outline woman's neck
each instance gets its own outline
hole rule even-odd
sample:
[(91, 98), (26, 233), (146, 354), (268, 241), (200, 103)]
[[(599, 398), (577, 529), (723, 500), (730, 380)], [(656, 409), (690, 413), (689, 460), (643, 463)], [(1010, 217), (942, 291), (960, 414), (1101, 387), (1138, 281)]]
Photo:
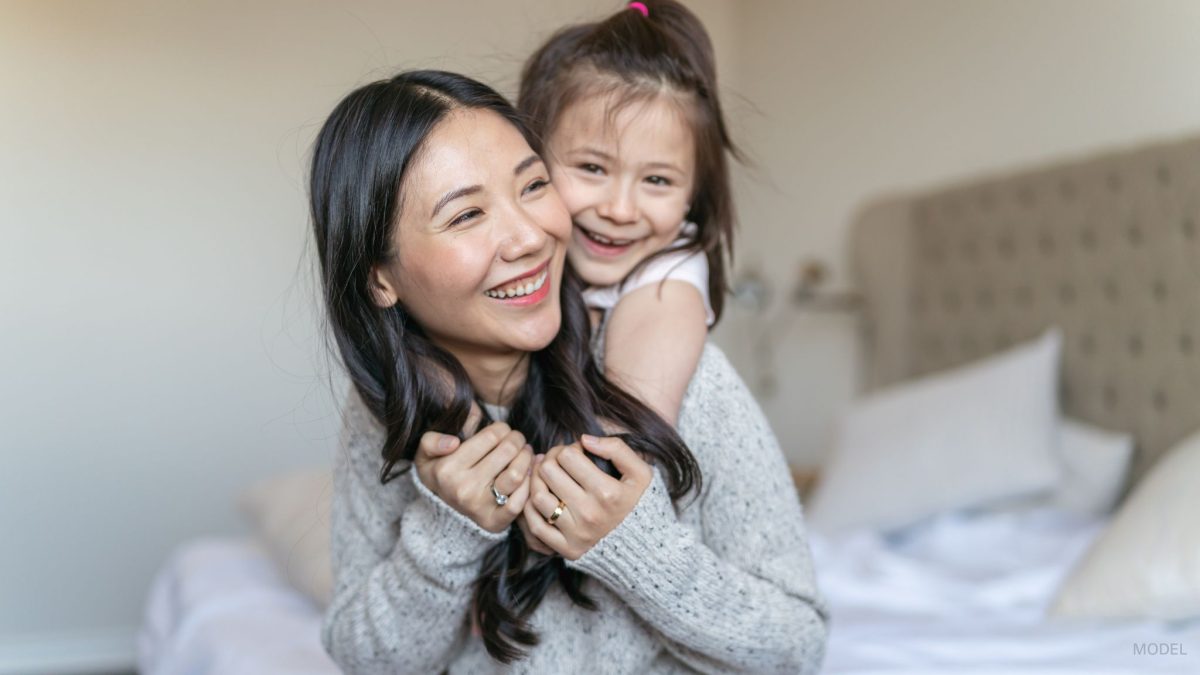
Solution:
[(464, 358), (460, 356), (459, 360), (466, 372), (475, 390), (485, 402), (505, 407), (509, 407), (526, 379), (529, 366), (529, 354), (525, 352), (514, 352), (510, 354), (475, 354)]

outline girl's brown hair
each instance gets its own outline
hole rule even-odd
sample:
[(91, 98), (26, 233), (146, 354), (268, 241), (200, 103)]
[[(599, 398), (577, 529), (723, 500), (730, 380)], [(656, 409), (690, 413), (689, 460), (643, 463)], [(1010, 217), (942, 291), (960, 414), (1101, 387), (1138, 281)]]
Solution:
[(650, 255), (631, 271), (630, 276), (651, 259), (675, 250), (703, 251), (708, 261), (710, 302), (717, 320), (721, 316), (727, 284), (727, 257), (731, 257), (735, 220), (727, 154), (741, 160), (740, 154), (730, 139), (717, 92), (716, 71), (712, 44), (700, 20), (689, 10), (675, 0), (644, 0), (645, 16), (640, 8), (629, 7), (599, 22), (570, 26), (558, 31), (530, 57), (523, 67), (518, 104), (533, 129), (537, 152), (545, 153), (545, 143), (571, 105), (588, 96), (614, 94), (617, 107), (665, 95), (674, 97), (690, 123), (696, 143), (696, 178), (687, 219), (697, 224), (699, 230), (691, 242)]

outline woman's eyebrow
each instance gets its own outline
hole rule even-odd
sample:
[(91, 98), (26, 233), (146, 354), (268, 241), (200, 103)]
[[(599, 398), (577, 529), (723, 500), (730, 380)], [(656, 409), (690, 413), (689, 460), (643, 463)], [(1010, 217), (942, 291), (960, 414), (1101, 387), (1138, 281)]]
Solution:
[(524, 171), (534, 164), (540, 162), (541, 158), (537, 154), (532, 154), (517, 164), (514, 170), (514, 176), (520, 175)]
[(435, 217), (440, 209), (450, 202), (461, 197), (466, 196), (480, 192), (482, 189), (482, 185), (474, 185), (466, 187), (460, 188), (444, 195), (435, 205), (431, 213), (430, 218)]

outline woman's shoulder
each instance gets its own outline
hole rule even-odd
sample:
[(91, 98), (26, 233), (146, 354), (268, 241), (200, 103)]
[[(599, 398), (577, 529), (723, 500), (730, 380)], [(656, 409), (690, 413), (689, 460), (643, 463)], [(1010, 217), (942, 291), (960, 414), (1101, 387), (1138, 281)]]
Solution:
[(681, 435), (695, 453), (725, 449), (735, 449), (746, 443), (759, 443), (767, 438), (774, 444), (774, 438), (764, 414), (748, 388), (722, 350), (715, 344), (707, 342), (683, 399), (677, 427)]

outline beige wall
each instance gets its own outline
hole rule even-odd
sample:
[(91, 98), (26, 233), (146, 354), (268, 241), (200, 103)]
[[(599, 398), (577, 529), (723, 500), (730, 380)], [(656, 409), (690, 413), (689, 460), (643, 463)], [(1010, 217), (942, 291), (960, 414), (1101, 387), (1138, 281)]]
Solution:
[[(1200, 60), (1200, 3), (1189, 0), (971, 0), (857, 0), (809, 2), (758, 0), (743, 6), (734, 78), (740, 94), (757, 107), (738, 117), (742, 140), (758, 163), (755, 171), (741, 173), (739, 263), (761, 263), (780, 295), (791, 287), (800, 259), (816, 256), (832, 266), (834, 286), (846, 287), (846, 228), (863, 199), (885, 192), (925, 188), (949, 180), (1150, 139), (1200, 131), (1200, 90), (1195, 69)], [(771, 367), (779, 386), (774, 394), (759, 387), (759, 397), (790, 457), (801, 463), (817, 462), (825, 453), (832, 417), (852, 395), (857, 368), (852, 347), (853, 317), (790, 313), (779, 304), (769, 309), (771, 333), (780, 346)], [(761, 328), (744, 312), (731, 312), (717, 334), (751, 384), (755, 383), (752, 352)]]
[[(520, 61), (541, 38), (563, 22), (602, 14), (621, 3), (539, 1), (341, 2), (330, 0), (207, 2), (10, 0), (0, 4), (0, 386), (0, 528), (7, 553), (0, 564), (0, 672), (69, 671), (71, 662), (119, 665), (128, 661), (147, 583), (172, 546), (191, 536), (242, 531), (232, 500), (247, 483), (285, 468), (327, 463), (336, 430), (326, 364), (319, 359), (307, 268), (303, 160), (315, 129), (335, 101), (353, 86), (403, 67), (445, 67), (483, 77), (511, 93)], [(1200, 4), (1159, 0), (782, 2), (709, 0), (693, 4), (714, 33), (733, 126), (758, 165), (755, 172), (739, 172), (740, 261), (758, 261), (782, 292), (798, 259), (813, 255), (827, 260), (843, 285), (845, 225), (859, 200), (879, 191), (929, 185), (955, 176), (1200, 128), (1200, 89), (1194, 86)], [(771, 332), (783, 344), (772, 363), (780, 388), (758, 391), (785, 449), (796, 462), (820, 458), (831, 416), (852, 394), (855, 368), (849, 318), (780, 314)], [(716, 336), (754, 385), (753, 342), (763, 318), (732, 308)]]

